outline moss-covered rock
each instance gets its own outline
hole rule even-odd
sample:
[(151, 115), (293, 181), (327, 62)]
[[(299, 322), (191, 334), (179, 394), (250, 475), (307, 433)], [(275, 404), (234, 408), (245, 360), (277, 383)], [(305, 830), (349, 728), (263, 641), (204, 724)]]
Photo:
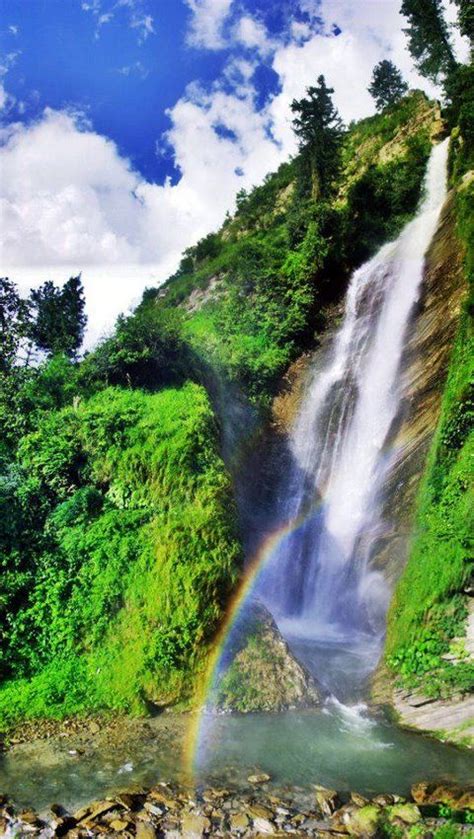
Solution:
[(282, 637), (270, 613), (261, 603), (256, 603), (249, 607), (246, 621), (232, 659), (220, 681), (217, 694), (217, 705), (223, 709), (246, 713), (256, 711), (280, 711), (288, 708), (318, 705), (321, 699), (321, 692), (309, 673), (295, 657)]

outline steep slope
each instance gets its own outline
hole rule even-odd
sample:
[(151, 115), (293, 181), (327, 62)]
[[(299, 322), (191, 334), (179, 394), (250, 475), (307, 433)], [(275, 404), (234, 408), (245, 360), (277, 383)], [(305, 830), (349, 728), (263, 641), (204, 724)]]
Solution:
[[(428, 387), (424, 404), (412, 424), (413, 435), (423, 441), (424, 416), (432, 423), (437, 415), (431, 396), (431, 387), (443, 366), (442, 358), (452, 351), (439, 419), (416, 503), (416, 516), (408, 563), (396, 591), (388, 622), (386, 661), (401, 690), (396, 694), (395, 705), (403, 721), (425, 729), (436, 730), (453, 739), (471, 742), (474, 730), (474, 702), (465, 696), (474, 690), (474, 658), (472, 650), (472, 621), (467, 619), (472, 612), (472, 510), (470, 494), (472, 487), (472, 458), (474, 441), (472, 388), (473, 376), (473, 357), (472, 289), (474, 256), (474, 231), (473, 227), (474, 183), (472, 171), (467, 171), (451, 196), (442, 225), (428, 255), (426, 276), (428, 307), (432, 312), (431, 335), (414, 383), (425, 381)], [(464, 302), (460, 318), (455, 318), (462, 298)], [(453, 325), (459, 324), (454, 337)]]
[(328, 325), (328, 308), (341, 298), (350, 272), (373, 252), (380, 243), (395, 235), (416, 207), (432, 138), (440, 132), (439, 109), (420, 92), (413, 92), (387, 113), (363, 120), (351, 127), (346, 137), (343, 155), (343, 167), (336, 194), (330, 200), (315, 202), (298, 157), (283, 166), (249, 194), (238, 194), (236, 216), (227, 219), (220, 232), (210, 235), (187, 251), (176, 274), (158, 291), (148, 290), (141, 307), (179, 307), (184, 310), (186, 336), (195, 353), (212, 365), (228, 381), (234, 382), (257, 404), (268, 404), (289, 364), (306, 348), (313, 348)]

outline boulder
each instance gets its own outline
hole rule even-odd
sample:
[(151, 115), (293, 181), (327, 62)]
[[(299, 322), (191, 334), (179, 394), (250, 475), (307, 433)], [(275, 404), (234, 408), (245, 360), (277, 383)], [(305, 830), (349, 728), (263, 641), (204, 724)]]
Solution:
[(258, 711), (282, 711), (290, 708), (315, 706), (320, 703), (322, 694), (314, 679), (293, 654), (281, 634), (270, 612), (260, 602), (252, 602), (242, 613), (230, 643), (226, 663), (217, 687), (215, 702), (218, 708), (246, 713)]

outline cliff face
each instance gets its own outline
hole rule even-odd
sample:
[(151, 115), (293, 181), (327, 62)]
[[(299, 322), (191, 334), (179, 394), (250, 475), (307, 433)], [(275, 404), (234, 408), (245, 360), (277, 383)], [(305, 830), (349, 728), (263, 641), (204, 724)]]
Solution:
[(376, 559), (392, 582), (400, 576), (388, 616), (385, 664), (380, 667), (373, 683), (374, 698), (391, 704), (403, 724), (434, 732), (446, 739), (471, 744), (474, 732), (474, 700), (471, 693), (474, 673), (474, 658), (472, 654), (472, 589), (469, 585), (469, 509), (468, 493), (472, 439), (469, 389), (471, 325), (469, 310), (462, 305), (467, 292), (469, 254), (472, 243), (462, 232), (470, 184), (462, 184), (448, 197), (436, 235), (427, 254), (423, 293), (413, 323), (406, 354), (404, 374), (406, 393), (404, 413), (394, 439), (397, 461), (387, 492), (386, 505), (392, 528)]
[(383, 569), (392, 586), (400, 575), (406, 562), (410, 536), (412, 532), (416, 496), (428, 453), (439, 418), (442, 395), (455, 336), (459, 321), (462, 300), (465, 295), (465, 282), (460, 244), (455, 229), (454, 197), (451, 193), (444, 207), (436, 234), (427, 253), (423, 284), (419, 301), (411, 322), (403, 366), (402, 386), (406, 396), (391, 443), (396, 459), (389, 484), (386, 488), (385, 513), (389, 531), (374, 560), (375, 564)]

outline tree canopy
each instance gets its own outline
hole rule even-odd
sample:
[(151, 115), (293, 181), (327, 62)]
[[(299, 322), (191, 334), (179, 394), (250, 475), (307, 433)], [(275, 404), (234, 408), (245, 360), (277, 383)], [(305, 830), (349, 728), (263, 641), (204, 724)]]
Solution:
[(443, 15), (443, 9), (441, 0), (403, 0), (400, 12), (408, 18), (408, 26), (404, 30), (408, 37), (408, 47), (418, 69), (425, 76), (436, 82), (440, 76), (453, 71), (456, 67), (456, 61), (449, 35), (448, 27)]
[(31, 291), (30, 302), (33, 315), (30, 331), (30, 336), (36, 346), (40, 349), (51, 355), (62, 352), (71, 357), (76, 355), (83, 341), (85, 327), (87, 322), (84, 293), (80, 275), (67, 280), (62, 289), (55, 286), (53, 282), (47, 281), (38, 288)]
[(332, 185), (338, 173), (340, 165), (340, 156), (343, 133), (343, 123), (332, 100), (333, 89), (327, 86), (323, 74), (317, 78), (317, 85), (307, 88), (305, 97), (300, 100), (292, 100), (291, 109), (294, 114), (293, 127), (298, 138), (303, 156), (309, 158), (313, 177), (317, 182), (317, 190), (322, 197), (326, 196), (331, 190)]
[(403, 79), (401, 73), (394, 63), (389, 60), (382, 60), (374, 67), (371, 84), (368, 89), (371, 95), (375, 100), (378, 110), (382, 110), (386, 107), (393, 105), (401, 99), (404, 94), (408, 91), (408, 85)]

